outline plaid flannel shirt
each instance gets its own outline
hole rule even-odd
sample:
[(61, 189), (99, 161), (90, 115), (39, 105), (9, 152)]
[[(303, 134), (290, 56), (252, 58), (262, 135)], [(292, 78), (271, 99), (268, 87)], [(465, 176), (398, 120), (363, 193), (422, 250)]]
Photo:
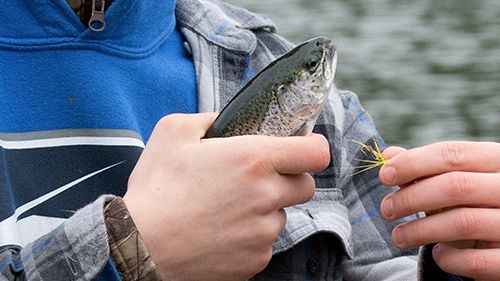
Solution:
[[(419, 263), (416, 250), (402, 251), (395, 247), (391, 240), (391, 231), (397, 224), (414, 218), (390, 222), (383, 220), (379, 211), (379, 205), (383, 197), (393, 191), (396, 187), (383, 187), (379, 180), (377, 170), (372, 170), (353, 176), (356, 158), (364, 158), (359, 146), (353, 140), (371, 144), (374, 139), (383, 145), (383, 141), (377, 132), (370, 117), (361, 106), (355, 94), (334, 88), (314, 130), (324, 135), (330, 142), (331, 162), (326, 170), (314, 175), (317, 186), (316, 194), (310, 202), (287, 208), (287, 224), (273, 245), (274, 256), (267, 268), (252, 279), (256, 281), (277, 280), (449, 280), (447, 275), (437, 269), (428, 251), (423, 251)], [(198, 87), (199, 112), (219, 111), (245, 83), (268, 64), (294, 46), (276, 34), (276, 27), (267, 17), (249, 12), (217, 0), (178, 0), (176, 11), (177, 20), (195, 64)], [(110, 255), (103, 213), (104, 206), (113, 196), (104, 196), (82, 209), (55, 230), (31, 243), (23, 249), (13, 248), (0, 252), (0, 280), (7, 280), (13, 276), (6, 268), (13, 272), (23, 271), (21, 277), (31, 280), (91, 280), (101, 271)], [(417, 263), (422, 267), (417, 270)]]

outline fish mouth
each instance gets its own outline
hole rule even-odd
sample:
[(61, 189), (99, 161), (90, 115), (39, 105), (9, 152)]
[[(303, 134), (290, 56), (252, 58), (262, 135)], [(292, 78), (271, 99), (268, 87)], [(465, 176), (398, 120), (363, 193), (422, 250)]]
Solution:
[(321, 62), (323, 68), (325, 69), (323, 73), (324, 78), (327, 82), (328, 83), (329, 83), (331, 79), (332, 81), (335, 74), (335, 71), (337, 63), (337, 51), (335, 47), (334, 45), (329, 42), (324, 46), (325, 50)]

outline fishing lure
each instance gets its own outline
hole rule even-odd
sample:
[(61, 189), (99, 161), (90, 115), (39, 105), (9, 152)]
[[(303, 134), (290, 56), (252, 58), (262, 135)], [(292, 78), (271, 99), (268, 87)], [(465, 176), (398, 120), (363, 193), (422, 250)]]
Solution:
[(359, 174), (378, 167), (384, 165), (387, 161), (383, 156), (378, 143), (375, 138), (373, 141), (373, 146), (368, 145), (358, 141), (352, 140), (361, 146), (361, 152), (369, 159), (353, 159), (362, 163), (364, 165), (355, 166), (354, 169), (359, 169), (359, 171), (355, 172), (352, 176)]

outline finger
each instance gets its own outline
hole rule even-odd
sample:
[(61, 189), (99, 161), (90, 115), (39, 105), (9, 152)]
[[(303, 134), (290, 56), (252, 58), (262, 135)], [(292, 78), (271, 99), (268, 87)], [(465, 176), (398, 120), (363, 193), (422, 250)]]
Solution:
[(164, 136), (160, 139), (168, 138), (168, 142), (179, 140), (183, 142), (192, 141), (198, 142), (205, 134), (208, 129), (214, 121), (217, 116), (217, 113), (200, 113), (196, 114), (171, 114), (164, 117), (158, 122), (154, 130), (151, 138), (158, 136)]
[(427, 217), (409, 222), (398, 226), (394, 229), (392, 234), (393, 240), (397, 247), (402, 248), (409, 248), (434, 243), (439, 241), (443, 242), (465, 240), (473, 240), (496, 241), (500, 241), (500, 232), (497, 227), (500, 223), (500, 210), (496, 209), (464, 208), (456, 208)]
[(310, 136), (288, 137), (275, 137), (271, 138), (263, 144), (275, 170), (281, 174), (300, 174), (306, 172), (319, 172), (324, 170), (328, 165), (330, 161), (330, 155), (329, 144), (325, 137), (319, 134), (311, 134)]
[(276, 238), (280, 233), (285, 226), (287, 218), (286, 212), (282, 209), (275, 209), (270, 212), (264, 214), (260, 214), (260, 216), (255, 216), (250, 220), (244, 223), (243, 226), (239, 225), (234, 226), (237, 228), (250, 228), (249, 232), (255, 232), (261, 235), (249, 237), (245, 235), (245, 238), (249, 238), (252, 240), (248, 242), (254, 247), (252, 248), (259, 249), (266, 248), (274, 242)]
[(384, 158), (385, 159), (387, 160), (392, 158), (397, 155), (403, 152), (407, 151), (407, 149), (400, 147), (394, 146), (392, 146), (385, 149), (382, 154)]
[(437, 265), (446, 272), (461, 276), (484, 280), (500, 280), (500, 249), (458, 249), (449, 245), (446, 243), (438, 243), (433, 250), (433, 257)]
[[(401, 153), (407, 151), (405, 148), (394, 146), (392, 146), (387, 148), (383, 151), (382, 155), (385, 160), (388, 160)], [(382, 170), (380, 168), (379, 173), (379, 179), (381, 176), (381, 172)], [(400, 185), (401, 189), (402, 188), (406, 187), (406, 185)]]
[[(266, 230), (261, 238), (264, 239), (264, 244), (270, 244), (274, 242), (276, 238), (280, 233), (285, 226), (286, 222), (286, 212), (282, 209), (273, 210), (273, 211), (265, 216), (259, 218), (259, 222), (256, 223), (257, 227), (261, 228), (262, 230)], [(258, 242), (261, 243), (263, 242)]]
[(228, 148), (234, 148), (238, 152), (250, 159), (257, 162), (262, 161), (267, 162), (260, 166), (266, 166), (270, 165), (275, 172), (282, 174), (301, 174), (305, 172), (319, 172), (325, 169), (328, 165), (330, 161), (330, 149), (329, 144), (325, 137), (319, 134), (312, 134), (308, 136), (277, 137), (257, 135), (248, 135), (225, 138), (203, 139), (202, 142), (208, 144), (217, 142), (220, 143), (225, 142)]
[(419, 178), (438, 174), (453, 171), (486, 172), (497, 172), (500, 168), (500, 144), (491, 142), (441, 142), (409, 150), (396, 156), (388, 161), (381, 169), (380, 173), (382, 182), (388, 185), (398, 185), (407, 183)]
[(286, 212), (283, 210), (285, 209), (280, 209), (276, 211), (276, 215), (278, 224), (278, 228), (276, 232), (275, 233), (276, 238), (285, 226), (286, 222), (286, 217), (287, 219)]
[(313, 177), (310, 174), (305, 173), (298, 175), (291, 175), (281, 176), (279, 180), (280, 181), (279, 185), (281, 186), (281, 199), (278, 205), (279, 208), (283, 208), (300, 204), (306, 203), (314, 196), (315, 192), (315, 182)]
[(500, 188), (497, 187), (500, 180), (500, 173), (477, 173), (451, 172), (421, 180), (404, 188), (387, 195), (381, 203), (381, 213), (386, 219), (395, 220), (422, 211), (432, 211), (438, 209), (459, 206), (494, 207), (500, 207)]

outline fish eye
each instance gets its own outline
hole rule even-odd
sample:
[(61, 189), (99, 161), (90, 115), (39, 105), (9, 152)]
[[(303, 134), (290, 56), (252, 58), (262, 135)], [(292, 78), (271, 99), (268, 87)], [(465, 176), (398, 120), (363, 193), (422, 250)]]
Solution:
[(315, 71), (318, 65), (318, 63), (315, 59), (314, 61), (312, 61), (307, 64), (307, 68), (311, 71)]

